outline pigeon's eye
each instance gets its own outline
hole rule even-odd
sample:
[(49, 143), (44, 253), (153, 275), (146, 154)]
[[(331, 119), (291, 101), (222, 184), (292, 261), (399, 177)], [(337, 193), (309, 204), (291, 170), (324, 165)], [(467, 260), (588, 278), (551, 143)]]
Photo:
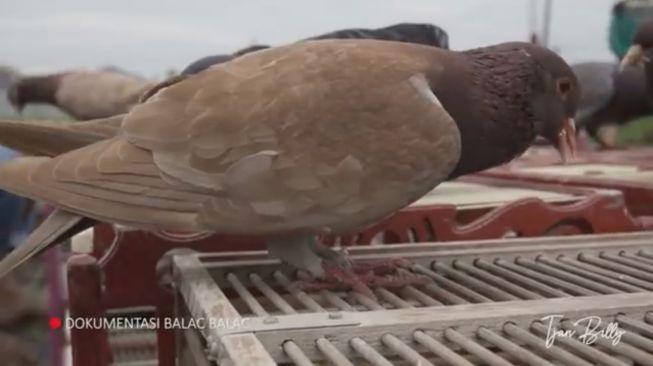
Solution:
[(566, 97), (569, 92), (571, 91), (572, 87), (571, 81), (568, 78), (558, 79), (556, 85), (558, 94), (559, 94), (564, 97)]

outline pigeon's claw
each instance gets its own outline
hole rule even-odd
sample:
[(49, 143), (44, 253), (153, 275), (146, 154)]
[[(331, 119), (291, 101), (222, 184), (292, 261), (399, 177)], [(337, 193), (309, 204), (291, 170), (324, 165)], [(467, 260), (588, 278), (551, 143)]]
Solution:
[(413, 273), (405, 269), (410, 266), (410, 262), (402, 259), (386, 259), (388, 260), (359, 262), (351, 261), (351, 268), (346, 268), (342, 266), (327, 262), (323, 262), (323, 267), (325, 275), (320, 278), (299, 281), (296, 285), (303, 290), (309, 292), (325, 290), (340, 291), (346, 291), (350, 290), (364, 295), (372, 299), (376, 299), (373, 288), (402, 288), (408, 286), (417, 286), (427, 284), (431, 280), (427, 277)]
[(357, 274), (350, 270), (341, 266), (323, 262), (324, 277), (304, 280), (299, 281), (296, 285), (303, 290), (307, 292), (312, 292), (325, 290), (338, 291), (345, 291), (352, 290), (376, 300), (374, 293), (366, 283), (371, 282), (372, 273), (361, 274)]

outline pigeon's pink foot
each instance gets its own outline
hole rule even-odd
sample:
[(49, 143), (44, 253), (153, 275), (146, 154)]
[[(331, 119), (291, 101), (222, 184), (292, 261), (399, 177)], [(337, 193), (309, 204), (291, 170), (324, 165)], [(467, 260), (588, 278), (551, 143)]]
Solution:
[(335, 291), (352, 290), (374, 299), (376, 298), (371, 288), (383, 287), (384, 288), (402, 288), (406, 286), (415, 286), (427, 284), (431, 281), (428, 277), (412, 273), (404, 269), (410, 265), (409, 261), (392, 259), (388, 260), (369, 262), (355, 262), (351, 263), (351, 268), (345, 268), (337, 265), (326, 263), (323, 264), (325, 275), (321, 278), (299, 281), (298, 286), (305, 291), (310, 291), (331, 290)]

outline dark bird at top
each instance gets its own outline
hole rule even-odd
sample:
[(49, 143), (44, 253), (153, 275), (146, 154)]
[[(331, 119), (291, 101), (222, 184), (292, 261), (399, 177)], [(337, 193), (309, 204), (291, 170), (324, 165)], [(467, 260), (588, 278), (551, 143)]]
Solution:
[(574, 121), (579, 95), (578, 83), (572, 69), (554, 52), (528, 43), (507, 43), (460, 52), (407, 43), (367, 40), (325, 40), (303, 42), (262, 50), (210, 68), (163, 88), (123, 116), (117, 136), (53, 157), (23, 157), (0, 164), (0, 188), (59, 207), (23, 243), (0, 262), (0, 277), (38, 252), (100, 221), (146, 230), (211, 231), (230, 235), (265, 236), (270, 255), (326, 281), (363, 289), (381, 279), (368, 276), (360, 277), (347, 257), (319, 243), (317, 237), (325, 233), (342, 234), (358, 231), (413, 203), (448, 178), (485, 169), (510, 161), (524, 152), (539, 134), (555, 145), (565, 160), (575, 156)]
[(10, 103), (19, 113), (28, 104), (34, 103), (49, 104), (57, 107), (78, 120), (86, 120), (98, 118), (103, 118), (127, 112), (140, 98), (145, 91), (154, 86), (152, 82), (139, 77), (110, 70), (89, 71), (85, 70), (73, 70), (54, 74), (35, 76), (28, 76), (20, 78), (9, 87), (7, 96)]
[(576, 74), (582, 91), (576, 118), (578, 128), (586, 130), (589, 136), (595, 139), (603, 149), (616, 147), (616, 129), (618, 125), (622, 125), (639, 117), (648, 115), (653, 112), (653, 105), (647, 85), (645, 72), (641, 67), (627, 66), (620, 71), (618, 64), (606, 62), (588, 62), (573, 65), (572, 68)]
[[(447, 49), (449, 48), (448, 34), (441, 28), (432, 24), (424, 23), (400, 23), (389, 26), (371, 29), (363, 28), (357, 28), (343, 29), (312, 37), (302, 40), (347, 39), (372, 39), (422, 44)], [(207, 56), (195, 61), (185, 68), (181, 73), (183, 75), (188, 75), (197, 73), (215, 64), (225, 62), (236, 57), (271, 47), (266, 45), (254, 45), (235, 52), (229, 55), (217, 55)]]

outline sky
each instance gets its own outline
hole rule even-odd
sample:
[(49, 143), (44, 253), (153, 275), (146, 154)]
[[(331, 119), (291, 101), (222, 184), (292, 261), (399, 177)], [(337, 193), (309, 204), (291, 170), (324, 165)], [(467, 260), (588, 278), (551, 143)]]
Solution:
[[(169, 69), (180, 70), (195, 59), (209, 54), (228, 53), (253, 43), (281, 44), (346, 27), (379, 27), (401, 22), (428, 22), (441, 26), (449, 33), (451, 48), (465, 49), (507, 41), (526, 40), (529, 34), (530, 6), (528, 0), (223, 0), (0, 0), (0, 64), (16, 67), (24, 72), (48, 72), (81, 67), (94, 68), (112, 65), (150, 77), (160, 77)], [(609, 14), (615, 0), (554, 0), (551, 45), (570, 62), (594, 60), (613, 60), (607, 45)]]

